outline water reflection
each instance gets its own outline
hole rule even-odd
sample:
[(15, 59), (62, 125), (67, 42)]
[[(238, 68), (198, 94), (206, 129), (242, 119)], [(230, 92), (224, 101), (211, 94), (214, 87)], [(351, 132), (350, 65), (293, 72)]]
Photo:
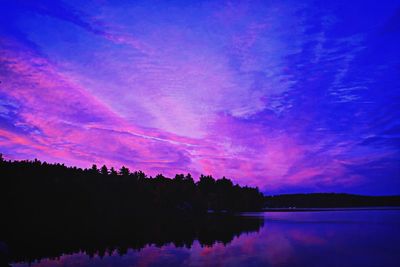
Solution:
[[(243, 233), (258, 232), (264, 223), (264, 218), (260, 216), (240, 216), (211, 214), (206, 216), (190, 216), (186, 217), (176, 216), (161, 216), (141, 217), (129, 220), (114, 222), (108, 218), (101, 221), (91, 227), (80, 227), (84, 224), (68, 222), (59, 227), (48, 224), (44, 225), (26, 225), (26, 227), (16, 227), (8, 235), (3, 237), (9, 248), (8, 256), (12, 262), (35, 262), (44, 258), (52, 258), (62, 262), (66, 257), (56, 258), (60, 255), (73, 253), (72, 258), (85, 256), (95, 259), (96, 257), (101, 259), (112, 256), (120, 257), (126, 255), (129, 249), (146, 253), (146, 248), (151, 247), (164, 249), (169, 246), (179, 249), (191, 249), (195, 243), (201, 247), (213, 247), (217, 242), (224, 246)], [(75, 254), (82, 251), (85, 253)]]
[[(173, 240), (158, 245), (148, 244), (141, 249), (128, 249), (123, 255), (116, 249), (104, 253), (104, 255), (81, 252), (63, 256), (53, 259), (44, 259), (35, 262), (31, 265), (36, 267), (59, 266), (227, 266), (364, 266), (397, 266), (400, 261), (400, 211), (387, 211), (308, 212), (296, 213), (272, 213), (264, 214), (265, 225), (261, 219), (244, 217), (246, 222), (237, 221), (241, 226), (242, 231), (234, 231), (231, 225), (224, 226), (227, 221), (218, 225), (208, 228), (208, 238), (222, 230), (225, 234), (207, 241), (191, 237), (189, 241), (190, 246), (181, 246)], [(28, 266), (24, 263), (12, 264), (19, 267)], [(250, 225), (261, 227), (258, 232), (257, 227), (243, 228)], [(230, 238), (226, 237), (229, 231)]]

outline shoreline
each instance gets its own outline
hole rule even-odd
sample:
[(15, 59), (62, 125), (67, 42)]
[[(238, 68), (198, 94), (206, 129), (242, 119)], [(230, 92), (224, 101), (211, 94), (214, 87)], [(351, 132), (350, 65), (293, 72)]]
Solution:
[(324, 208), (267, 208), (262, 210), (262, 212), (310, 212), (331, 211), (361, 211), (366, 210), (364, 211), (373, 210), (399, 210), (400, 212), (400, 206), (396, 206), (390, 207), (391, 206), (387, 207), (350, 207)]

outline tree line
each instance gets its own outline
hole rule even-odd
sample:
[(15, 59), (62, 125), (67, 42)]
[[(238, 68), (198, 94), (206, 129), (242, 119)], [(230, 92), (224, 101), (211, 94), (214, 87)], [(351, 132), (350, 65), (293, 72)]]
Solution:
[(156, 212), (193, 213), (202, 213), (210, 210), (218, 212), (223, 211), (231, 212), (242, 211), (253, 211), (262, 209), (264, 202), (264, 195), (256, 188), (241, 186), (224, 177), (220, 179), (215, 179), (210, 175), (201, 175), (196, 183), (191, 175), (178, 174), (172, 179), (159, 174), (154, 177), (149, 176), (141, 171), (131, 171), (125, 166), (121, 167), (118, 171), (113, 168), (108, 168), (104, 165), (99, 168), (94, 164), (91, 168), (85, 169), (74, 167), (68, 167), (63, 164), (50, 164), (36, 159), (32, 161), (27, 160), (17, 161), (6, 160), (0, 155), (0, 193), (3, 199), (3, 203), (7, 203), (6, 208), (10, 213), (22, 211), (29, 213), (59, 213), (81, 216), (101, 215), (114, 216), (130, 216)]

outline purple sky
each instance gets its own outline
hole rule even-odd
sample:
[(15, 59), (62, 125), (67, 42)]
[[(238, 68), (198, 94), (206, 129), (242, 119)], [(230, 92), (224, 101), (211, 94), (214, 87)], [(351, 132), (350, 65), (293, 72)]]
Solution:
[(125, 165), (134, 170), (140, 169), (152, 176), (160, 172), (170, 177), (176, 173), (211, 174), (217, 178), (224, 175), (236, 182), (258, 187), (266, 193), (331, 191), (370, 194), (400, 194), (400, 23), (400, 1), (241, 1), (40, 1), (0, 1), (2, 12), (0, 20), (0, 151), (9, 159), (38, 159), (87, 167), (94, 163), (118, 167)]

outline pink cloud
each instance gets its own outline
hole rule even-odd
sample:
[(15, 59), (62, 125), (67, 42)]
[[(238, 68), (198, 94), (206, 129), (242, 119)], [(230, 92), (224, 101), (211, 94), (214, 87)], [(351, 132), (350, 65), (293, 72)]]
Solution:
[[(32, 157), (86, 166), (92, 163), (120, 166), (127, 165), (132, 169), (141, 169), (153, 175), (161, 172), (172, 177), (175, 173), (210, 174), (217, 178), (225, 176), (239, 183), (259, 187), (263, 190), (277, 190), (287, 187), (304, 186), (315, 189), (334, 186), (352, 186), (363, 182), (362, 177), (349, 171), (349, 166), (365, 164), (391, 155), (370, 149), (363, 151), (356, 139), (338, 137), (333, 134), (320, 134), (315, 129), (320, 122), (317, 112), (312, 107), (318, 103), (318, 97), (299, 103), (285, 102), (294, 89), (296, 72), (286, 58), (302, 49), (302, 42), (289, 41), (281, 30), (293, 25), (295, 18), (289, 16), (297, 7), (275, 4), (268, 7), (260, 6), (263, 16), (253, 16), (252, 5), (228, 3), (216, 6), (211, 13), (200, 8), (188, 12), (200, 11), (201, 25), (190, 20), (195, 30), (181, 23), (170, 23), (164, 18), (158, 21), (158, 14), (150, 12), (158, 22), (149, 24), (132, 23), (129, 17), (142, 8), (135, 6), (128, 8), (106, 8), (98, 14), (86, 14), (82, 19), (75, 16), (57, 16), (50, 14), (44, 20), (41, 16), (39, 29), (30, 29), (30, 22), (38, 25), (36, 18), (29, 18), (24, 25), (27, 38), (35, 47), (14, 39), (1, 39), (0, 57), (1, 95), (17, 104), (17, 110), (1, 133), (4, 139), (0, 140), (4, 152), (17, 158)], [(302, 36), (304, 29), (301, 24), (291, 30), (294, 36)], [(59, 29), (71, 35), (72, 40), (53, 30), (56, 21)], [(55, 33), (51, 42), (43, 32)], [(298, 117), (295, 113), (305, 105)], [(275, 11), (282, 15), (276, 18)], [(313, 74), (312, 80), (320, 76)]]

